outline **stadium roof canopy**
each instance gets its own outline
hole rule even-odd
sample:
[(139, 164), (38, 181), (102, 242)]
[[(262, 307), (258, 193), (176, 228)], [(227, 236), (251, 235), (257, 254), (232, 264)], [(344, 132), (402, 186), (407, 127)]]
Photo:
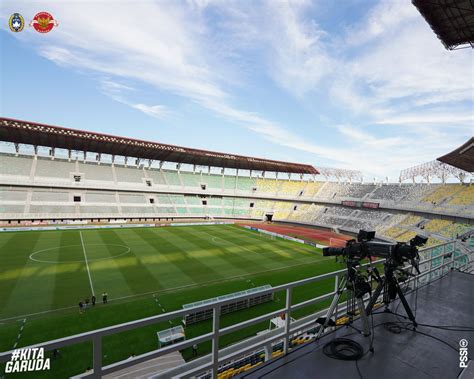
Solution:
[(437, 159), (442, 162), (461, 169), (468, 172), (474, 172), (474, 137), (453, 151)]
[(412, 0), (413, 5), (416, 7), (446, 48), (450, 50), (467, 47), (466, 45), (474, 46), (474, 0)]
[(6, 118), (0, 118), (0, 140), (15, 143), (66, 149), (76, 151), (82, 151), (162, 161), (228, 168), (304, 174), (315, 174), (319, 173), (313, 166), (230, 154), (189, 148), (97, 133), (12, 119)]

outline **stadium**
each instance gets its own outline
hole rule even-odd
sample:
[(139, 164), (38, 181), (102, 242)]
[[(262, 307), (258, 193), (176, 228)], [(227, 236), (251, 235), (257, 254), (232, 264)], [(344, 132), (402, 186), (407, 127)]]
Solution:
[[(365, 180), (362, 171), (262, 158), (258, 152), (251, 156), (174, 145), (131, 137), (97, 132), (84, 120), (82, 129), (0, 116), (0, 361), (4, 378), (222, 378), (377, 378), (382, 371), (389, 377), (474, 378), (473, 360), (461, 360), (462, 341), (474, 341), (474, 180), (474, 137), (466, 136), (465, 143), (428, 162), (402, 169), (396, 181)], [(448, 50), (465, 44), (466, 36), (451, 25), (461, 20), (421, 1), (413, 2)], [(40, 373), (12, 369), (16, 350), (42, 348), (50, 366)], [(331, 343), (345, 343), (338, 352)]]

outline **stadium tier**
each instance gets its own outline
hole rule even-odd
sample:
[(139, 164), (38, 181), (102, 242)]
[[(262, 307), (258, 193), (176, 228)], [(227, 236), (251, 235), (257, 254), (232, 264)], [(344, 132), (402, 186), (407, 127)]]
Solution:
[[(2, 222), (7, 225), (36, 221), (79, 219), (107, 222), (113, 219), (132, 220), (155, 220), (182, 218), (227, 218), (265, 220), (270, 216), (275, 221), (288, 221), (304, 223), (355, 232), (360, 229), (372, 229), (389, 239), (406, 239), (416, 231), (444, 240), (468, 231), (474, 212), (474, 186), (458, 184), (372, 184), (324, 182), (309, 180), (268, 179), (245, 176), (185, 171), (89, 162), (22, 155), (2, 154), (0, 174), (0, 205)], [(376, 203), (379, 209), (373, 210), (362, 207), (341, 206), (343, 201), (350, 201)], [(447, 219), (439, 218), (440, 214), (453, 216)], [(400, 212), (406, 216), (400, 219)]]

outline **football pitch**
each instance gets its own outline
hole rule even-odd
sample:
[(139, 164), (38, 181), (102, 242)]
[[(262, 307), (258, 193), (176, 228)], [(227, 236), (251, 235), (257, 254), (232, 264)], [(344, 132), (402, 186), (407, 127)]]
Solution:
[[(4, 351), (23, 346), (178, 309), (184, 304), (267, 284), (276, 285), (340, 269), (333, 259), (323, 257), (320, 250), (311, 246), (268, 236), (233, 225), (208, 225), (148, 228), (86, 229), (79, 230), (11, 232), (0, 233), (0, 350)], [(138, 354), (157, 348), (156, 331), (179, 324), (181, 320), (176, 320), (170, 325), (156, 325), (104, 339), (105, 363), (127, 358), (131, 353)], [(76, 374), (91, 364), (91, 350), (87, 343), (65, 348), (57, 362), (52, 363), (51, 377)], [(272, 302), (220, 317), (221, 325), (228, 325), (283, 307), (285, 298), (283, 293)], [(295, 289), (293, 302), (297, 302), (333, 290), (333, 281), (324, 281)], [(239, 336), (229, 334), (221, 343), (226, 344), (267, 327), (268, 322), (242, 331)], [(207, 332), (210, 326), (207, 321), (186, 328), (187, 338)], [(94, 294), (97, 298), (97, 305), (80, 315), (78, 303)], [(80, 364), (66, 355), (68, 351), (83, 359)], [(104, 305), (101, 300), (103, 291), (108, 293), (109, 303)], [(209, 347), (205, 343), (198, 353), (205, 354)], [(183, 357), (189, 357), (189, 352), (183, 351)]]

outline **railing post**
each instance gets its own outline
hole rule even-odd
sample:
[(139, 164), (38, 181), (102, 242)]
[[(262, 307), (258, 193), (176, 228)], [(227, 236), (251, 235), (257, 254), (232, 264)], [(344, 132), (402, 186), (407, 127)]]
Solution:
[[(335, 278), (335, 289), (334, 291), (336, 295), (337, 295), (339, 287), (340, 281), (339, 275), (336, 275)], [(335, 312), (335, 321), (337, 321), (338, 317), (338, 311), (339, 301), (336, 305)]]
[(97, 335), (93, 337), (93, 367), (94, 377), (96, 377), (100, 378), (102, 375), (102, 337)]
[(287, 354), (289, 350), (289, 345), (290, 323), (290, 318), (291, 320), (290, 314), (292, 299), (292, 289), (290, 286), (286, 291), (286, 296), (285, 317), (285, 327), (284, 348), (284, 354)]
[(433, 258), (434, 248), (430, 248), (430, 263), (428, 279), (428, 284), (429, 282), (430, 284), (433, 273), (431, 270), (432, 270), (433, 262)]
[(218, 375), (219, 359), (218, 361), (219, 343), (220, 314), (221, 306), (218, 304), (213, 307), (213, 326), (212, 349), (212, 378), (216, 379)]
[(448, 265), (447, 271), (453, 270), (455, 265), (455, 258), (456, 248), (456, 244), (455, 241), (452, 245), (451, 254), (450, 261), (451, 259), (450, 265)]
[(265, 362), (270, 360), (272, 356), (272, 345), (270, 344), (264, 346), (265, 360)]

